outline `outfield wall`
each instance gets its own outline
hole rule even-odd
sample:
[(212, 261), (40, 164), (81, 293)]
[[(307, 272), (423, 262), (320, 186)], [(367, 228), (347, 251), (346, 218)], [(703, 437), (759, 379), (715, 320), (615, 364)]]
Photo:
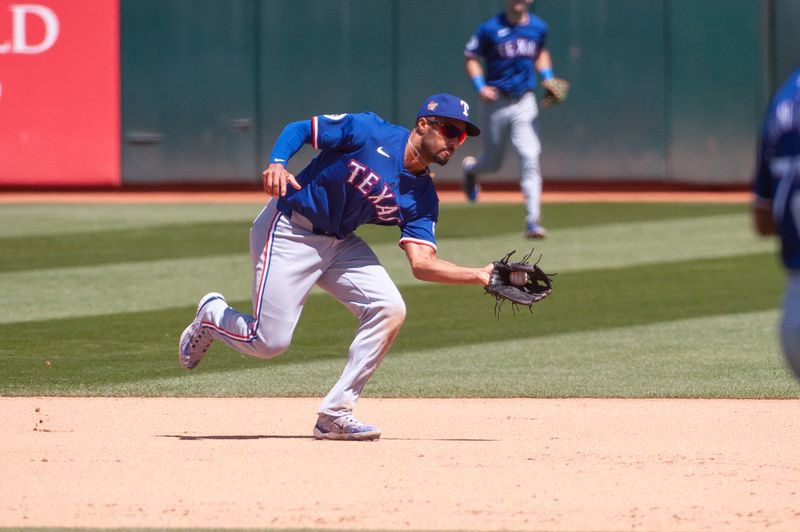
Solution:
[[(410, 126), (419, 103), (430, 93), (444, 91), (463, 95), (476, 110), (480, 107), (463, 71), (462, 47), (477, 24), (502, 8), (503, 0), (111, 0), (0, 0), (0, 184), (69, 184), (256, 183), (273, 141), (287, 122), (319, 113), (374, 111), (389, 120)], [(753, 169), (757, 128), (770, 92), (800, 61), (800, 6), (793, 0), (535, 0), (534, 11), (550, 23), (549, 45), (557, 74), (570, 80), (574, 88), (566, 105), (542, 113), (543, 169), (546, 180), (630, 180), (727, 185), (746, 184)], [(46, 54), (24, 54), (13, 48), (25, 38), (30, 46), (46, 40), (38, 17), (29, 15), (22, 31), (13, 10), (21, 5), (40, 6), (59, 16), (61, 34)], [(437, 176), (442, 181), (458, 181), (461, 157), (481, 152), (479, 141), (470, 141)], [(70, 32), (86, 33), (104, 33), (88, 53), (66, 39)], [(519, 173), (516, 157), (507, 157), (504, 166), (487, 180), (514, 181)], [(292, 161), (295, 170), (313, 155), (307, 147)], [(13, 92), (22, 86), (25, 98), (21, 105)], [(32, 131), (47, 141), (31, 142)], [(119, 10), (118, 19), (102, 10)]]

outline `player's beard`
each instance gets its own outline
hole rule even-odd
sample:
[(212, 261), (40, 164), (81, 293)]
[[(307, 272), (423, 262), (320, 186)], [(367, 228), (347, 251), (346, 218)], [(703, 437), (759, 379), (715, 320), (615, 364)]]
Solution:
[(433, 160), (436, 164), (445, 166), (452, 156), (452, 152), (445, 148), (433, 154)]
[(448, 143), (442, 145), (441, 141), (435, 140), (428, 138), (423, 138), (420, 149), (421, 153), (426, 160), (443, 166), (449, 161), (456, 148)]

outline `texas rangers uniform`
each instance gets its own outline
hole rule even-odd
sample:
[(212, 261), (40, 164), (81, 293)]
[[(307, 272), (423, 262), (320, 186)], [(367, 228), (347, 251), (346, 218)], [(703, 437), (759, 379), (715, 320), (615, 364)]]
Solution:
[(757, 169), (754, 181), (755, 207), (771, 208), (775, 227), (780, 237), (783, 262), (788, 271), (787, 289), (784, 298), (781, 334), (783, 349), (788, 363), (800, 379), (800, 69), (796, 69), (777, 92), (771, 102), (762, 128)]
[(484, 135), (482, 156), (475, 163), (465, 166), (465, 170), (475, 175), (497, 170), (501, 165), (507, 136), (510, 132), (511, 141), (521, 160), (521, 189), (525, 198), (526, 222), (530, 225), (538, 224), (541, 217), (541, 199), (542, 181), (539, 161), (541, 148), (538, 132), (538, 107), (533, 91), (536, 86), (535, 60), (544, 47), (548, 28), (546, 23), (539, 17), (529, 13), (528, 22), (512, 25), (504, 12), (480, 24), (467, 43), (464, 53), (466, 57), (484, 61), (486, 73), (485, 83), (500, 89), (501, 96), (493, 102), (481, 102), (481, 116)]
[[(467, 136), (478, 136), (481, 130), (469, 120), (469, 107), (463, 99), (442, 92), (425, 99), (412, 130), (388, 123), (372, 113), (325, 115), (287, 125), (274, 146), (269, 167), (261, 174), (264, 187), (273, 197), (253, 223), (250, 234), (250, 249), (254, 273), (252, 288), (253, 314), (242, 313), (228, 306), (221, 294), (209, 293), (201, 299), (194, 320), (184, 329), (179, 341), (179, 361), (187, 370), (197, 366), (215, 338), (243, 353), (268, 360), (287, 350), (307, 296), (315, 284), (328, 292), (358, 317), (359, 325), (343, 373), (320, 406), (313, 436), (319, 439), (362, 440), (379, 438), (381, 429), (357, 421), (351, 413), (364, 387), (392, 344), (404, 320), (406, 310), (401, 295), (369, 246), (353, 232), (362, 223), (399, 226), (400, 239), (416, 277), (439, 282), (488, 284), (492, 264), (476, 268), (456, 265), (437, 257), (434, 230), (438, 215), (438, 200), (427, 164), (445, 164)], [(286, 162), (306, 143), (321, 151), (296, 177), (285, 170)]]
[(334, 417), (351, 412), (364, 386), (392, 344), (405, 317), (405, 305), (398, 290), (367, 244), (352, 232), (363, 223), (399, 226), (401, 234), (400, 243), (414, 242), (436, 248), (434, 229), (438, 214), (438, 199), (429, 173), (413, 175), (404, 168), (403, 155), (410, 132), (405, 128), (388, 123), (372, 113), (318, 116), (288, 125), (272, 152), (271, 161), (285, 164), (306, 142), (322, 152), (296, 177), (302, 188), (289, 189), (285, 197), (271, 200), (253, 223), (250, 235), (250, 249), (254, 272), (252, 289), (253, 313), (246, 314), (229, 307), (222, 298), (212, 298), (201, 308), (202, 326), (216, 338), (244, 354), (269, 359), (287, 350), (304, 304), (312, 287), (317, 284), (346, 306), (360, 321), (356, 336), (349, 350), (348, 361), (340, 379), (324, 399), (318, 412)]

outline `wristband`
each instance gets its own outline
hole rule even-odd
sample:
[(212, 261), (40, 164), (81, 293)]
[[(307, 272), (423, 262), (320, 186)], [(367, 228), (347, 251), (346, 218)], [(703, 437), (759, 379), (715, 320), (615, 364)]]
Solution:
[(471, 79), (474, 88), (476, 92), (480, 92), (481, 89), (486, 86), (486, 82), (485, 81), (484, 76), (479, 74), (480, 75), (473, 76)]
[(539, 72), (543, 80), (547, 80), (552, 79), (554, 78), (554, 74), (552, 69), (545, 69)]

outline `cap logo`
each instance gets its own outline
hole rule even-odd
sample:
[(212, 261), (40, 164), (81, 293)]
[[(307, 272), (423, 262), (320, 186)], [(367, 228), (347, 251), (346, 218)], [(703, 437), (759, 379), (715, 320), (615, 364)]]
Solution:
[(463, 109), (463, 114), (465, 117), (469, 117), (469, 105), (463, 100), (461, 100), (460, 103)]
[(435, 101), (430, 101), (427, 106), (428, 111), (435, 111), (437, 108), (438, 107), (438, 103)]

